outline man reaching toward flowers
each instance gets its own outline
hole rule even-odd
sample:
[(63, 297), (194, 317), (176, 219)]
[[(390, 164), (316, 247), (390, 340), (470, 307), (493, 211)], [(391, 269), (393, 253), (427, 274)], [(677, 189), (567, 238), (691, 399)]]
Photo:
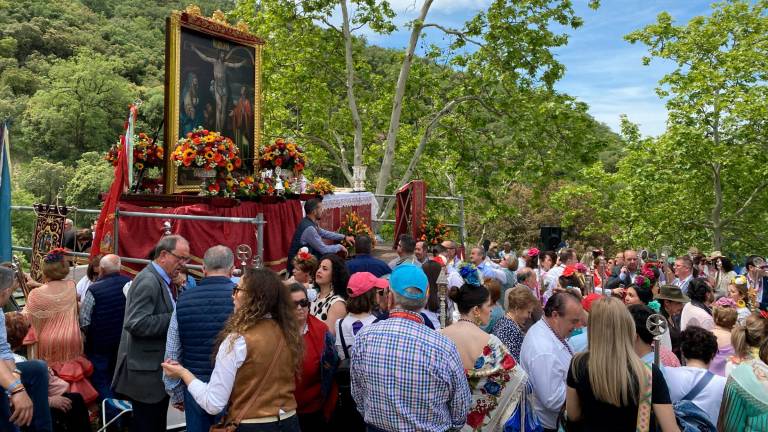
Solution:
[(347, 249), (341, 244), (326, 245), (323, 241), (324, 238), (335, 242), (339, 242), (345, 240), (351, 244), (355, 244), (354, 236), (345, 236), (341, 234), (325, 230), (319, 227), (318, 223), (321, 219), (323, 210), (322, 205), (322, 200), (318, 198), (314, 198), (305, 202), (304, 206), (305, 216), (299, 224), (294, 232), (288, 253), (288, 258), (287, 271), (290, 275), (292, 271), (292, 262), (301, 247), (307, 247), (311, 253), (319, 259), (323, 254), (343, 252), (347, 254)]

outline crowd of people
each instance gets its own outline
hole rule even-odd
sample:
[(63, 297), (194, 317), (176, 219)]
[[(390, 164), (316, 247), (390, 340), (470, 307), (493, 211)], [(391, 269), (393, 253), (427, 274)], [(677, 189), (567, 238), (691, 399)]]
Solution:
[[(133, 416), (115, 425), (142, 432), (165, 431), (169, 404), (184, 412), (187, 432), (206, 431), (218, 423), (239, 431), (554, 431), (558, 429), (600, 431), (677, 431), (682, 430), (767, 431), (768, 425), (768, 314), (762, 286), (767, 268), (761, 257), (748, 257), (742, 276), (720, 252), (705, 257), (693, 254), (666, 260), (628, 249), (607, 260), (601, 251), (589, 251), (580, 261), (575, 250), (542, 251), (530, 247), (517, 255), (507, 242), (500, 248), (471, 247), (464, 262), (460, 246), (450, 240), (431, 247), (406, 234), (398, 238), (397, 258), (385, 263), (371, 254), (371, 238), (331, 236), (315, 225), (323, 208), (310, 202), (306, 217), (295, 234), (288, 279), (268, 269), (248, 268), (236, 278), (233, 251), (221, 245), (205, 251), (202, 279), (192, 282), (183, 270), (191, 258), (189, 240), (173, 235), (163, 237), (154, 248), (151, 262), (132, 279), (122, 275), (120, 257), (105, 254), (94, 264), (96, 275), (82, 294), (68, 280), (64, 249), (51, 250), (43, 262), (44, 284), (31, 292), (23, 312), (7, 313), (0, 328), (0, 383), (8, 395), (0, 405), (0, 430), (90, 430), (89, 409), (105, 397), (130, 401)], [(315, 250), (318, 238), (354, 243), (356, 255), (346, 261), (337, 254), (342, 247)], [(0, 301), (6, 302), (17, 281), (12, 270), (0, 266)], [(654, 335), (647, 324), (661, 314), (668, 323), (668, 332)]]

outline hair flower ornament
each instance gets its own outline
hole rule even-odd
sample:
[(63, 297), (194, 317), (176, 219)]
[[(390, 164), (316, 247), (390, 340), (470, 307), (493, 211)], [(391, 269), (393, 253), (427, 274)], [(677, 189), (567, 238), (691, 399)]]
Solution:
[(478, 271), (475, 265), (465, 262), (459, 263), (459, 275), (464, 279), (465, 283), (473, 285), (481, 285)]
[(715, 305), (719, 307), (732, 308), (738, 308), (738, 306), (736, 302), (732, 299), (728, 297), (722, 297), (716, 301)]
[(538, 248), (534, 247), (527, 249), (526, 254), (527, 256), (532, 257), (538, 256), (540, 252)]
[(639, 275), (634, 278), (633, 283), (638, 286), (648, 289), (650, 289), (650, 279), (644, 276)]
[(55, 248), (51, 250), (46, 254), (44, 258), (44, 262), (49, 263), (58, 262), (63, 260), (66, 253), (68, 249), (61, 247)]
[(649, 302), (647, 306), (658, 314), (660, 311), (661, 306), (659, 302), (656, 300), (652, 300), (654, 301)]
[(579, 262), (575, 264), (575, 270), (580, 273), (585, 274), (586, 274), (588, 270), (585, 264)]
[(304, 247), (303, 247), (298, 251), (297, 256), (300, 261), (305, 261), (311, 259), (312, 255), (309, 252), (308, 248)]
[(732, 282), (737, 285), (747, 285), (748, 283), (748, 281), (746, 277), (742, 275), (738, 275), (740, 276), (735, 277)]

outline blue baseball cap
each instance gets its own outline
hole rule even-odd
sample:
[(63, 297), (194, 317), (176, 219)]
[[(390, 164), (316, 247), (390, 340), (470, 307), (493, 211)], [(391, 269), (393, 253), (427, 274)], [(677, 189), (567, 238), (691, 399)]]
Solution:
[[(428, 282), (427, 277), (421, 267), (411, 264), (401, 264), (394, 269), (389, 278), (390, 288), (399, 295), (409, 299), (418, 300), (426, 298), (428, 286)], [(421, 293), (416, 293), (407, 291), (408, 288), (417, 288)]]

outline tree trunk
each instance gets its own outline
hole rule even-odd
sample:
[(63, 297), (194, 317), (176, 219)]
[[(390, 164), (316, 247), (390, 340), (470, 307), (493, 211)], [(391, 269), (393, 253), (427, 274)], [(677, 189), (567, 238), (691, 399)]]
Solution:
[(399, 130), (403, 99), (405, 94), (406, 86), (415, 51), (425, 19), (432, 4), (432, 0), (424, 0), (419, 16), (414, 20), (409, 42), (399, 75), (395, 90), (389, 128), (386, 139), (385, 146), (385, 150), (380, 169), (377, 183), (375, 191), (376, 194), (382, 194), (386, 193), (391, 176), (394, 160), (397, 136)]
[(711, 214), (711, 225), (713, 232), (712, 242), (713, 250), (720, 251), (722, 250), (723, 237), (723, 225), (721, 221), (721, 213), (723, 206), (723, 196), (721, 180), (721, 165), (718, 163), (711, 163), (714, 199), (715, 201)]
[(350, 27), (349, 16), (347, 5), (347, 0), (340, 0), (340, 4), (342, 15), (342, 30), (345, 47), (346, 83), (348, 101), (354, 128), (354, 148), (353, 165), (362, 165), (362, 155), (363, 151), (362, 138), (362, 124), (355, 96), (354, 89), (355, 74), (352, 43), (353, 43)]

